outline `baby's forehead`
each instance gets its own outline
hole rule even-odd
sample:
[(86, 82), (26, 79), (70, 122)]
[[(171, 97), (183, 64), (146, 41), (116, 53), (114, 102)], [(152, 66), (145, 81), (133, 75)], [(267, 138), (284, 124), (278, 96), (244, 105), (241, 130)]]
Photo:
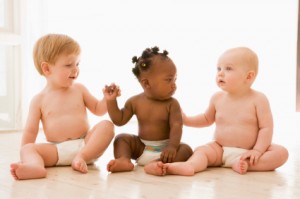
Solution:
[(158, 58), (157, 60), (153, 61), (152, 66), (153, 70), (176, 70), (176, 67), (172, 60), (168, 58)]
[(172, 65), (176, 66), (175, 65), (172, 60), (168, 57), (165, 57), (160, 55), (156, 55), (154, 56), (153, 56), (151, 61), (153, 65)]

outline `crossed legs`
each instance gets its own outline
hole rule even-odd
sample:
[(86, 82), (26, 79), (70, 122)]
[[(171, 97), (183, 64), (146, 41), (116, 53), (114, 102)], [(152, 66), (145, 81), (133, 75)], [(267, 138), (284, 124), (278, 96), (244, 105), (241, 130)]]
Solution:
[[(204, 171), (207, 167), (220, 166), (222, 165), (223, 148), (215, 142), (211, 142), (206, 145), (198, 147), (194, 152), (194, 154), (185, 162), (178, 162), (163, 164), (163, 169), (164, 175), (171, 174), (178, 175), (191, 176), (198, 172)], [(244, 174), (248, 171), (270, 171), (274, 170), (282, 165), (287, 161), (288, 157), (288, 151), (283, 147), (279, 145), (272, 144), (264, 154), (263, 153), (258, 162), (254, 165), (249, 163), (249, 159), (245, 159), (241, 158), (233, 162), (232, 169), (236, 172), (240, 174)]]
[[(141, 141), (139, 137), (134, 135), (128, 134), (120, 134), (115, 138), (114, 145), (114, 153), (115, 159), (110, 161), (107, 166), (107, 170), (111, 172), (116, 172), (131, 171), (134, 169), (134, 165), (131, 161), (131, 159), (137, 160), (142, 154), (146, 145)], [(146, 173), (154, 175), (163, 175), (163, 163), (158, 160), (154, 160), (145, 165), (144, 169)], [(192, 149), (188, 145), (184, 144), (180, 144), (174, 161), (186, 161), (192, 154)]]
[[(10, 171), (13, 178), (17, 180), (30, 179), (42, 178), (46, 177), (47, 173), (45, 167), (55, 166), (58, 160), (58, 155), (57, 148), (55, 144), (37, 144), (31, 143), (23, 146), (20, 153), (21, 161), (10, 165)], [(102, 121), (89, 131), (85, 139), (85, 145), (81, 151), (77, 155), (74, 159), (72, 163), (72, 168), (77, 171), (84, 173), (88, 172), (87, 167), (87, 162), (97, 158), (102, 155), (110, 143), (113, 138), (114, 134), (114, 127), (112, 123), (108, 121)]]

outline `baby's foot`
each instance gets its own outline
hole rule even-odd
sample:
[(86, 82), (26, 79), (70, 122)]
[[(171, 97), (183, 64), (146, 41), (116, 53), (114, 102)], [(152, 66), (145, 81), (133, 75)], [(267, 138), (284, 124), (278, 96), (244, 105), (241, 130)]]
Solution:
[(16, 171), (17, 172), (18, 167), (19, 169), (19, 163), (14, 163), (10, 165), (10, 172), (12, 176), (15, 180), (19, 180), (19, 176), (18, 178)]
[(35, 165), (18, 163), (14, 163), (10, 165), (10, 170), (12, 177), (16, 180), (35, 179), (41, 178), (45, 178), (47, 174), (46, 169), (43, 167)]
[(119, 172), (132, 171), (134, 168), (134, 166), (131, 161), (125, 158), (119, 158), (117, 159), (112, 160), (108, 163), (107, 167), (107, 171), (114, 173), (115, 172)]
[(155, 162), (150, 162), (150, 163), (144, 166), (144, 171), (148, 174), (159, 176), (161, 176), (166, 175), (166, 171), (163, 166), (165, 165), (160, 161), (153, 161)]
[(76, 156), (72, 162), (72, 167), (73, 169), (82, 173), (87, 173), (88, 171), (87, 163), (86, 162), (82, 157), (78, 156)]
[(232, 169), (238, 173), (241, 174), (246, 174), (248, 169), (248, 165), (247, 161), (243, 160), (241, 160), (237, 161), (237, 162), (233, 164)]
[(174, 163), (168, 163), (164, 164), (165, 169), (167, 174), (177, 175), (188, 176), (193, 176), (195, 173), (194, 168), (190, 165), (186, 163), (182, 162), (176, 162)]

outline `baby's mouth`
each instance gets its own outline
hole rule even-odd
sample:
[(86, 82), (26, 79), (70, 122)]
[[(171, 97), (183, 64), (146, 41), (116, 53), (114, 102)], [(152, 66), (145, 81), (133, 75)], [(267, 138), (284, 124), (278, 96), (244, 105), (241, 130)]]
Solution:
[(224, 81), (220, 79), (219, 78), (218, 83), (224, 84), (222, 83), (225, 83), (225, 81)]

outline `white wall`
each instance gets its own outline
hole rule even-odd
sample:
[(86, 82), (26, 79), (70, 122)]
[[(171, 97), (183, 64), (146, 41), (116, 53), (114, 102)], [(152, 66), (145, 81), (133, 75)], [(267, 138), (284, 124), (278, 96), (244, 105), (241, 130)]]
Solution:
[[(112, 0), (108, 1), (100, 0), (42, 0), (43, 4), (39, 13), (43, 13), (43, 18), (38, 22), (42, 25), (41, 34), (51, 32), (68, 34), (78, 41), (83, 49), (80, 78), (78, 80), (86, 85), (95, 96), (102, 97), (101, 89), (106, 83), (115, 82), (121, 86), (122, 94), (118, 103), (122, 106), (127, 98), (141, 91), (140, 86), (131, 71), (132, 66), (131, 59), (134, 55), (138, 55), (147, 47), (158, 46), (162, 49), (166, 49), (178, 68), (178, 88), (175, 97), (179, 99), (185, 112), (189, 114), (194, 114), (204, 111), (212, 94), (218, 89), (215, 84), (216, 61), (218, 57), (225, 49), (237, 46), (247, 46), (256, 51), (260, 59), (260, 70), (254, 88), (263, 92), (268, 96), (272, 107), (275, 119), (280, 120), (290, 114), (295, 114), (296, 64), (296, 55), (298, 0), (292, 0), (187, 0)], [(30, 71), (32, 77), (43, 81), (34, 68), (32, 63), (28, 62), (26, 70)], [(32, 87), (27, 94), (25, 99), (30, 99), (37, 89)], [(99, 118), (91, 117), (92, 123), (98, 122)], [(39, 35), (35, 34), (31, 39), (33, 43)], [(32, 46), (28, 45), (28, 51), (32, 51)]]

